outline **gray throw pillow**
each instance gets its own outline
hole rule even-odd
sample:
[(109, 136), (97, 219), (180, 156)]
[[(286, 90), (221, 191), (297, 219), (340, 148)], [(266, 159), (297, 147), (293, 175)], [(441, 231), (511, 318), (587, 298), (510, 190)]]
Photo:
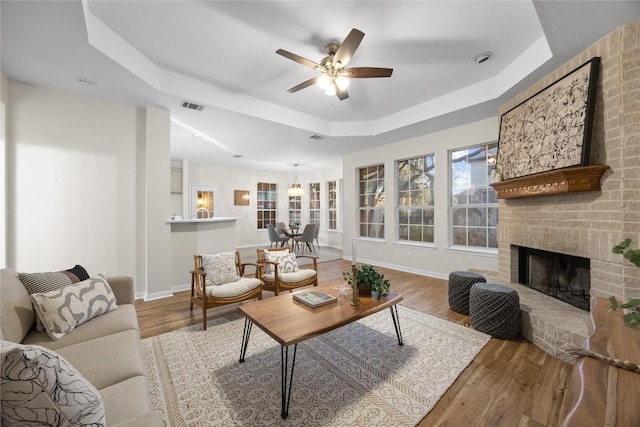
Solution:
[[(77, 283), (90, 278), (87, 272), (80, 264), (66, 270), (55, 272), (33, 273), (20, 273), (17, 275), (27, 290), (29, 294), (40, 293), (44, 293), (56, 290), (74, 283)], [(39, 331), (44, 331), (44, 327), (36, 313), (36, 329)]]
[(106, 275), (102, 274), (79, 283), (67, 286), (51, 292), (32, 294), (31, 300), (35, 310), (42, 322), (45, 330), (52, 340), (57, 340), (70, 332), (77, 326), (91, 319), (117, 308), (116, 299), (106, 279)]

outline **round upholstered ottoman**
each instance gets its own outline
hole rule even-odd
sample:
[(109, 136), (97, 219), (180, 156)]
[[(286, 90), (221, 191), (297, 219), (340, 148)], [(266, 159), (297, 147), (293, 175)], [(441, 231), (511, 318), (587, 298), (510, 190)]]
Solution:
[(489, 334), (494, 337), (502, 339), (507, 339), (516, 337), (520, 332), (520, 316), (519, 297), (516, 291), (509, 287), (492, 283), (476, 283), (471, 288), (469, 296), (469, 303), (470, 317), (472, 325), (476, 330)]
[(486, 282), (485, 278), (481, 275), (476, 273), (465, 271), (455, 271), (449, 274), (448, 287), (448, 299), (450, 308), (459, 313), (467, 315), (469, 314), (469, 293), (473, 284), (480, 282)]

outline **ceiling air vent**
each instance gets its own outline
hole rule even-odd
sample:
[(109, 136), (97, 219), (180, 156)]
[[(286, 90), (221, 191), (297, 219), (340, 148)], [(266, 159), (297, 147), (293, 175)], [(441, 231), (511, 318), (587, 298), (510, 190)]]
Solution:
[(323, 139), (324, 137), (320, 135), (316, 134), (309, 136), (310, 139), (319, 140)]
[(205, 106), (186, 101), (182, 101), (182, 107), (185, 108), (194, 110), (199, 111), (201, 111), (205, 108), (203, 107)]

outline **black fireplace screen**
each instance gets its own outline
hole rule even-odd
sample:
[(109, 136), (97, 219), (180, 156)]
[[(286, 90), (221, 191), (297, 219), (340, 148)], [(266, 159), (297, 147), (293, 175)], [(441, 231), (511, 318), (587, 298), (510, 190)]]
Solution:
[(587, 311), (590, 307), (590, 259), (523, 247), (519, 247), (519, 282), (548, 295)]

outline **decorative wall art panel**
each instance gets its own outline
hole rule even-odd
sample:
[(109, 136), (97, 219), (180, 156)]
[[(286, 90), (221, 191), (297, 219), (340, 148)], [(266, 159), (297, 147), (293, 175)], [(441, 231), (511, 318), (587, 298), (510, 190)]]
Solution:
[(600, 57), (594, 58), (505, 113), (501, 116), (498, 156), (498, 164), (504, 180), (563, 168), (588, 165), (591, 132)]
[(249, 204), (250, 197), (249, 196), (249, 191), (243, 190), (234, 190), (234, 205), (243, 206), (248, 206)]

